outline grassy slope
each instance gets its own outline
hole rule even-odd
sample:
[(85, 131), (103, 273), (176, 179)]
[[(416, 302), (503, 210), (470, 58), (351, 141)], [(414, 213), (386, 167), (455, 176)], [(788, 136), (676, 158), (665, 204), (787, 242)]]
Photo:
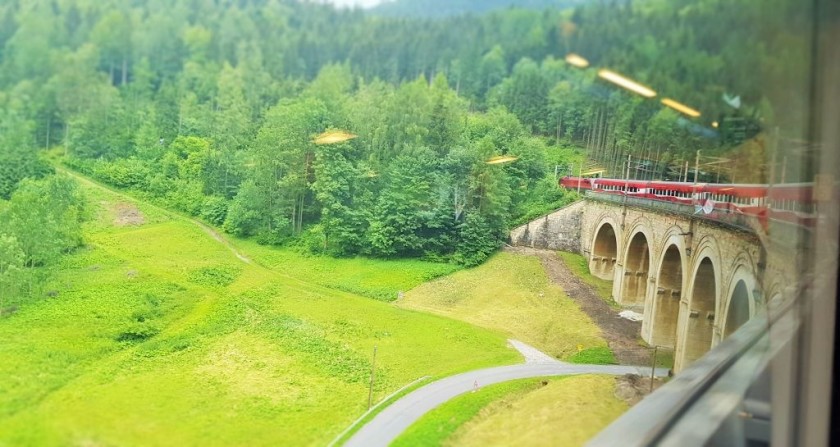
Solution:
[(509, 336), (532, 345), (555, 357), (567, 359), (577, 353), (579, 346), (585, 349), (606, 346), (598, 328), (584, 312), (556, 286), (551, 284), (537, 258), (503, 252), (497, 254), (486, 263), (473, 269), (461, 271), (454, 274), (422, 285), (410, 291), (399, 305), (405, 308), (422, 310), (469, 322), (478, 326), (504, 331)]
[(238, 239), (233, 241), (234, 245), (245, 251), (261, 264), (267, 267), (313, 283), (384, 301), (394, 301), (399, 291), (405, 292), (421, 283), (455, 272), (461, 268), (456, 265), (409, 259), (394, 261), (365, 258), (335, 258), (327, 256), (303, 255), (287, 248), (279, 249), (260, 245), (251, 240)]
[(594, 288), (600, 297), (614, 308), (620, 307), (612, 298), (612, 282), (598, 278), (592, 275), (588, 266), (588, 262), (585, 257), (577, 253), (565, 252), (560, 251), (558, 255), (570, 270), (580, 279)]
[(480, 446), (572, 446), (581, 445), (626, 410), (628, 406), (613, 395), (615, 381), (614, 377), (598, 376), (572, 376), (550, 379), (547, 386), (540, 387), (537, 381), (527, 380), (489, 387), (476, 393), (463, 395), (430, 412), (406, 431), (393, 445), (397, 446), (431, 446), (435, 445)]
[[(113, 228), (111, 208), (126, 199), (85, 186), (100, 216), (87, 227), (88, 247), (67, 258), (48, 287), (59, 295), (23, 306), (16, 314), (0, 320), (0, 429), (0, 445), (195, 445), (200, 444), (275, 445), (280, 441), (297, 445), (325, 444), (366, 408), (370, 350), (379, 345), (377, 398), (423, 375), (442, 375), (520, 360), (518, 354), (505, 346), (504, 335), (450, 319), (415, 312), (290, 277), (291, 268), (280, 268), (284, 273), (242, 263), (231, 252), (193, 224), (150, 206), (140, 205), (148, 222), (138, 227)], [(406, 264), (399, 262), (376, 263), (381, 278), (403, 275)], [(373, 295), (394, 286), (386, 278), (359, 284)], [(434, 267), (410, 265), (406, 270), (418, 273), (398, 286), (409, 287)], [(353, 270), (356, 261), (348, 260), (336, 270)], [(297, 267), (306, 270), (306, 260), (301, 260)]]
[[(567, 266), (578, 278), (594, 287), (600, 297), (606, 301), (610, 306), (617, 309), (622, 307), (612, 299), (612, 283), (594, 276), (590, 273), (587, 262), (585, 257), (576, 253), (564, 252), (558, 252), (559, 256)], [(609, 360), (613, 357), (611, 353), (598, 350), (592, 350), (588, 352), (583, 352), (575, 358), (569, 359), (577, 363), (601, 363), (605, 364), (616, 363)], [(658, 350), (656, 366), (668, 368), (672, 367), (674, 363), (674, 354), (672, 350), (666, 349)], [(647, 346), (645, 342), (639, 338), (640, 345)]]
[(540, 381), (533, 379), (525, 379), (489, 386), (471, 394), (459, 396), (428, 413), (406, 430), (392, 443), (391, 447), (426, 446), (441, 445), (457, 431), (462, 426), (477, 416), (486, 406), (505, 405), (522, 397), (540, 386)]

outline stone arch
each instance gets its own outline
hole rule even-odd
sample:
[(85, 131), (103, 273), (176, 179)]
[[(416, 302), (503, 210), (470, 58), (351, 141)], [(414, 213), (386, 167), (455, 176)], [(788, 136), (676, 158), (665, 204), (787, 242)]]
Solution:
[(714, 244), (701, 241), (697, 250), (696, 260), (690, 276), (687, 299), (687, 312), (683, 337), (681, 365), (685, 366), (696, 360), (710, 350), (715, 343), (715, 329), (718, 320), (716, 315), (721, 286), (721, 271), (719, 254)]
[(616, 296), (620, 297), (620, 303), (624, 305), (644, 305), (648, 292), (648, 279), (651, 269), (652, 240), (649, 229), (640, 225), (630, 231), (623, 258), (623, 275), (620, 293)]
[(619, 228), (611, 218), (603, 218), (595, 231), (591, 246), (591, 251), (589, 267), (592, 274), (599, 278), (612, 281), (614, 278), (614, 268), (618, 256), (619, 240), (619, 233), (615, 230)]
[(725, 339), (747, 321), (755, 314), (756, 306), (754, 292), (757, 286), (752, 263), (747, 255), (742, 255), (736, 258), (733, 271), (727, 292), (722, 298), (718, 312), (721, 316), (720, 327), (721, 339)]
[(750, 318), (750, 303), (751, 299), (748, 287), (743, 279), (739, 279), (736, 283), (728, 302), (722, 333), (724, 339), (729, 336)]
[(669, 231), (670, 235), (665, 240), (662, 251), (658, 258), (655, 281), (656, 286), (651, 300), (650, 322), (650, 344), (667, 347), (676, 347), (677, 330), (679, 319), (680, 303), (683, 291), (685, 264), (685, 255), (684, 242), (681, 229), (676, 228)]

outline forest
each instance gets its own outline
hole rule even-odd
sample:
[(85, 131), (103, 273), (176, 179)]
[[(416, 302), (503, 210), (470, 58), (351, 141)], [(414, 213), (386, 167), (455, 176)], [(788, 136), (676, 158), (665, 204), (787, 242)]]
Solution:
[[(613, 177), (672, 178), (699, 152), (719, 179), (743, 182), (765, 181), (781, 169), (765, 161), (794, 143), (786, 136), (803, 134), (805, 92), (785, 86), (806, 85), (797, 78), (810, 60), (801, 37), (809, 19), (783, 1), (683, 0), (586, 1), (571, 9), (508, 9), (435, 18), (409, 12), (389, 15), (286, 0), (8, 0), (0, 6), (0, 298), (28, 293), (43, 268), (82, 244), (80, 226), (85, 216), (84, 201), (68, 178), (54, 175), (53, 163), (61, 163), (106, 183), (205, 221), (233, 235), (335, 256), (414, 257), (476, 265), (501, 246), (510, 227), (575, 200), (573, 195), (557, 188), (556, 177), (598, 165)], [(620, 72), (703, 113), (691, 117), (604, 81), (597, 74), (600, 67)], [(328, 131), (349, 131), (355, 138), (333, 145), (315, 145), (314, 137)], [(586, 68), (566, 63), (570, 52), (587, 58)], [(487, 163), (500, 155), (517, 159), (510, 164)], [(757, 90), (759, 85), (779, 85), (774, 91)]]
[(539, 10), (554, 9), (560, 10), (570, 8), (584, 3), (588, 0), (486, 0), (482, 1), (468, 0), (398, 0), (394, 1), (385, 1), (370, 9), (370, 14), (377, 15), (399, 17), (438, 17), (448, 17), (466, 14), (480, 14), (499, 9), (507, 9), (511, 7)]

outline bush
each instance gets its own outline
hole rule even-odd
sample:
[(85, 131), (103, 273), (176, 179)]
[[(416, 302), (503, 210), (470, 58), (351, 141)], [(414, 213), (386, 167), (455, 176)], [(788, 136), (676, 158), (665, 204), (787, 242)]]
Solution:
[(261, 245), (275, 246), (279, 246), (285, 244), (289, 239), (289, 237), (282, 234), (278, 231), (271, 232), (267, 231), (261, 231), (257, 233), (255, 238), (256, 242)]
[(253, 181), (246, 181), (241, 187), (235, 198), (231, 202), (228, 207), (225, 221), (223, 227), (226, 232), (238, 236), (251, 236), (255, 234), (263, 222), (263, 213), (259, 206), (254, 205), (262, 203), (260, 200), (259, 189)]
[(227, 200), (222, 197), (214, 196), (206, 198), (203, 203), (200, 214), (203, 219), (216, 226), (221, 226), (225, 221), (227, 216), (228, 206)]
[(9, 199), (20, 182), (25, 178), (30, 178), (37, 179), (42, 178), (54, 172), (51, 166), (36, 155), (34, 151), (22, 151), (11, 148), (4, 148), (0, 153), (0, 199)]
[(129, 342), (131, 343), (143, 341), (152, 337), (159, 333), (160, 330), (151, 322), (145, 320), (143, 321), (137, 321), (129, 325), (115, 337), (115, 340), (121, 342)]
[(241, 268), (230, 265), (222, 265), (220, 266), (210, 267), (194, 270), (188, 273), (188, 279), (193, 282), (198, 284), (210, 286), (226, 286), (232, 283), (241, 274)]
[(173, 180), (161, 173), (157, 173), (149, 179), (148, 191), (152, 196), (159, 197), (165, 197), (169, 191), (175, 188)]
[(107, 161), (101, 160), (96, 162), (92, 168), (92, 173), (97, 179), (114, 186), (121, 188), (129, 188), (141, 190), (147, 188), (150, 171), (146, 165), (141, 161), (135, 158), (130, 158), (126, 159), (117, 159), (113, 161)]
[(303, 231), (297, 238), (295, 242), (295, 247), (299, 249), (300, 252), (307, 253), (323, 254), (325, 237), (323, 226), (320, 224), (316, 224)]
[(174, 181), (173, 188), (166, 197), (165, 200), (172, 206), (179, 210), (187, 213), (193, 216), (198, 216), (202, 208), (204, 201), (204, 197), (201, 183), (179, 179)]
[(502, 242), (497, 235), (498, 232), (494, 230), (484, 217), (478, 214), (471, 214), (467, 216), (465, 223), (460, 226), (459, 231), (460, 239), (457, 250), (453, 258), (458, 263), (469, 267), (478, 265), (485, 261), (488, 257), (500, 247)]

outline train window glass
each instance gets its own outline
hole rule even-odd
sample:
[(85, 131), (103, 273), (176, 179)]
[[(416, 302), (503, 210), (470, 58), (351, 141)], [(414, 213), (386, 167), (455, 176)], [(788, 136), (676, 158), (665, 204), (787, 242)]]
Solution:
[[(602, 423), (629, 406), (629, 422), (608, 445), (637, 445), (653, 439), (664, 445), (810, 445), (831, 421), (820, 398), (831, 393), (825, 386), (837, 265), (840, 111), (840, 0), (0, 0), (0, 340), (0, 359), (0, 409), (26, 417), (0, 419), (0, 445), (59, 444), (137, 444), (138, 429), (121, 433), (94, 417), (70, 426), (73, 414), (104, 414), (118, 407), (141, 428), (148, 444), (203, 444), (209, 436), (220, 443), (323, 445), (379, 400), (389, 413), (387, 398), (415, 379), (507, 365), (530, 374), (578, 371), (618, 374), (618, 380), (584, 379), (610, 414), (568, 392), (524, 412), (489, 401), (509, 385), (485, 391), (480, 378), (459, 408), (476, 407), (446, 439), (406, 439), (405, 444), (527, 444), (528, 437), (487, 440), (485, 430), (522, 426), (557, 445), (580, 443), (554, 437)], [(499, 398), (532, 403), (572, 382), (541, 378)], [(561, 415), (534, 422), (556, 402), (568, 403), (591, 423), (567, 431)], [(209, 236), (147, 203), (142, 198), (207, 223)], [(78, 195), (61, 185), (88, 175), (131, 197), (79, 181)], [(561, 269), (555, 252), (559, 246), (586, 259)], [(82, 329), (88, 339), (63, 338), (62, 328), (72, 323)], [(507, 337), (535, 345), (522, 356), (507, 346)], [(324, 299), (279, 299), (299, 288)], [(588, 292), (562, 294), (548, 287), (552, 281)], [(393, 439), (377, 438), (347, 445), (389, 445)], [(166, 415), (148, 415), (148, 408), (166, 408)], [(212, 399), (197, 384), (211, 382)], [(577, 370), (554, 360), (587, 364)]]

